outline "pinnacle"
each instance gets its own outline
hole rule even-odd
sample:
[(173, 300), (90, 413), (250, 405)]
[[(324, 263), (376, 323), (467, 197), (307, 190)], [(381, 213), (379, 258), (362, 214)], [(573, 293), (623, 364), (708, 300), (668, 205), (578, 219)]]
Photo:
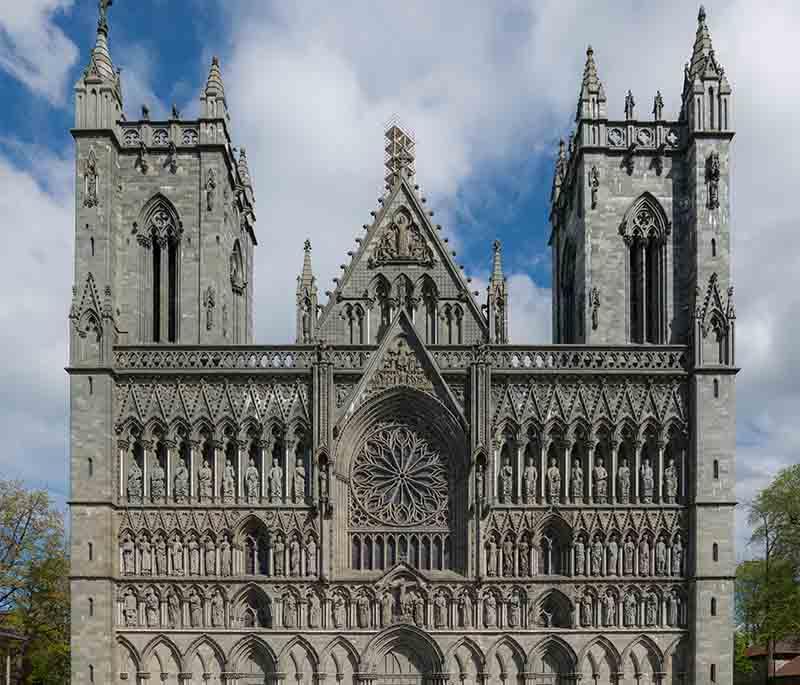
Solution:
[(591, 45), (588, 45), (586, 52), (586, 59), (582, 82), (582, 89), (585, 93), (586, 89), (596, 92), (601, 86), (594, 57), (594, 51)]
[(299, 280), (299, 284), (303, 286), (310, 286), (314, 281), (311, 257), (311, 241), (307, 238), (304, 243), (304, 255), (302, 271)]
[(107, 18), (107, 12), (108, 8), (111, 4), (111, 0), (101, 0), (100, 7), (95, 45), (92, 51), (90, 62), (88, 70), (95, 73), (99, 77), (107, 81), (116, 82), (117, 75), (111, 57), (108, 44), (108, 36), (109, 28)]
[(206, 87), (206, 93), (209, 94), (215, 93), (220, 95), (224, 98), (225, 94), (220, 67), (219, 57), (213, 56)]
[(246, 150), (243, 146), (240, 151), (240, 155), (238, 163), (238, 169), (242, 183), (246, 187), (252, 187), (252, 185), (246, 153)]
[(493, 266), (491, 279), (493, 283), (501, 283), (504, 279), (501, 254), (502, 250), (501, 244), (499, 240), (495, 240), (493, 243)]
[(706, 62), (713, 51), (712, 41), (706, 21), (706, 13), (705, 8), (701, 5), (698, 14), (698, 25), (689, 70), (689, 77), (693, 79), (697, 77), (704, 70)]

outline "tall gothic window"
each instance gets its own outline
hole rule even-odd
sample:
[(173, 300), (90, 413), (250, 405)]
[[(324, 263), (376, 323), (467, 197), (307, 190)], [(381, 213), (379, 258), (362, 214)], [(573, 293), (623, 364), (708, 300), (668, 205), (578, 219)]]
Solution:
[(646, 194), (637, 200), (628, 212), (620, 229), (628, 251), (627, 264), (627, 275), (629, 338), (630, 342), (661, 344), (666, 342), (666, 297), (667, 293), (666, 270), (666, 240), (669, 233), (669, 225), (663, 210), (653, 196)]
[(438, 313), (438, 295), (436, 287), (432, 280), (426, 279), (422, 286), (422, 295), (425, 312), (425, 339), (428, 344), (434, 344), (438, 343)]

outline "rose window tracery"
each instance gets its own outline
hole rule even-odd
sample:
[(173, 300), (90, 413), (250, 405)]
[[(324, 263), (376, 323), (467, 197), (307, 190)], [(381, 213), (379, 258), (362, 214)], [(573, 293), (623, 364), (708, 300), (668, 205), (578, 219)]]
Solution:
[(440, 524), (446, 520), (448, 497), (448, 472), (445, 460), (437, 446), (407, 425), (385, 424), (379, 427), (366, 438), (355, 459), (351, 474), (351, 484), (354, 500), (368, 517), (384, 525), (397, 526), (408, 526), (429, 523)]

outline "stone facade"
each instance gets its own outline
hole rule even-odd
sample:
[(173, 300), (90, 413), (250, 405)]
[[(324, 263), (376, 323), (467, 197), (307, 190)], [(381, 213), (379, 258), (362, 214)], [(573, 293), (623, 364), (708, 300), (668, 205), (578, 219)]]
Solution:
[(120, 82), (108, 49), (107, 2), (102, 2), (96, 47), (76, 90), (76, 208), (75, 288), (70, 320), (73, 683), (93, 683), (406, 683), (731, 683), (732, 628), (735, 324), (729, 262), (730, 87), (715, 57), (702, 10), (678, 121), (665, 121), (656, 95), (653, 121), (638, 120), (630, 94), (624, 122), (608, 120), (603, 87), (589, 48), (573, 137), (559, 149), (552, 198), (554, 345), (533, 347), (508, 340), (508, 287), (497, 242), (485, 304), (479, 304), (432, 219), (415, 179), (414, 142), (397, 126), (387, 131), (386, 191), (324, 306), (320, 304), (308, 241), (298, 282), (296, 342), (282, 346), (253, 345), (254, 196), (245, 151), (234, 156), (219, 62), (212, 63), (198, 121), (123, 118)]

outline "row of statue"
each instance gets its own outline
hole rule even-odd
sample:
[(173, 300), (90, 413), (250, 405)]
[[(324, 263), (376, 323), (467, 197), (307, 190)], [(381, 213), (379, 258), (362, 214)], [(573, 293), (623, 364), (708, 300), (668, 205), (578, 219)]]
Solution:
[(228, 535), (224, 533), (218, 541), (207, 535), (201, 539), (194, 535), (189, 535), (185, 543), (177, 534), (170, 540), (159, 534), (155, 535), (152, 542), (148, 536), (142, 536), (136, 540), (127, 532), (120, 538), (120, 568), (123, 575), (134, 576), (216, 576), (229, 577), (234, 575), (313, 576), (317, 574), (318, 547), (314, 538), (309, 536), (303, 544), (297, 536), (292, 536), (287, 545), (282, 535), (278, 535), (269, 543), (262, 539), (246, 538), (243, 544), (232, 544)]
[(587, 576), (641, 576), (681, 576), (683, 572), (684, 551), (681, 537), (676, 537), (670, 545), (663, 536), (659, 537), (654, 546), (648, 538), (642, 538), (637, 545), (630, 535), (622, 543), (613, 537), (604, 542), (598, 535), (589, 545), (583, 536), (578, 536), (572, 544), (573, 567), (559, 566), (552, 560), (547, 564), (545, 556), (558, 554), (557, 542), (545, 541), (545, 550), (529, 543), (523, 535), (518, 542), (508, 537), (499, 545), (494, 536), (490, 536), (486, 546), (486, 571), (488, 576), (523, 577), (554, 573), (560, 575)]
[[(451, 605), (455, 612), (453, 618), (458, 628), (523, 628), (523, 614), (527, 613), (527, 627), (590, 627), (684, 625), (686, 605), (678, 591), (664, 592), (663, 599), (654, 591), (639, 593), (631, 589), (620, 596), (610, 590), (598, 596), (588, 593), (576, 601), (574, 609), (568, 604), (561, 606), (551, 600), (529, 603), (517, 592), (504, 601), (490, 593), (477, 602), (478, 620), (475, 615), (476, 604), (468, 593), (461, 594), (454, 603), (443, 593), (436, 594), (431, 602), (432, 626), (428, 623), (426, 602), (414, 592), (401, 592), (399, 597), (391, 590), (375, 600), (361, 594), (354, 602), (354, 628), (385, 628), (397, 623), (407, 623), (422, 628), (451, 628)], [(274, 628), (275, 618), (272, 602), (248, 595), (234, 607), (218, 589), (207, 598), (195, 588), (190, 589), (183, 600), (173, 587), (166, 591), (163, 604), (157, 591), (150, 586), (140, 597), (130, 587), (121, 596), (121, 623), (127, 627), (212, 628), (236, 627), (255, 628)], [(318, 596), (312, 593), (302, 599), (289, 592), (280, 599), (280, 626), (287, 629), (324, 627), (324, 607)], [(330, 625), (338, 629), (348, 629), (348, 602), (336, 593), (330, 602)]]
[[(276, 457), (268, 474), (266, 500), (274, 504), (283, 503), (285, 499), (294, 504), (306, 503), (306, 471), (301, 458), (297, 459), (286, 499), (284, 495), (284, 471)], [(252, 456), (244, 474), (242, 501), (249, 503), (261, 503), (262, 497), (261, 474)], [(149, 502), (160, 503), (167, 501), (166, 472), (159, 459), (155, 460), (149, 470)], [(191, 499), (190, 473), (183, 459), (179, 459), (174, 472), (172, 496), (176, 503), (188, 503)], [(132, 458), (128, 461), (127, 478), (127, 498), (130, 503), (142, 503), (144, 499), (143, 482), (143, 468)], [(197, 502), (214, 502), (214, 474), (206, 458), (197, 472)], [(237, 502), (237, 475), (232, 459), (228, 457), (223, 470), (220, 491), (222, 502), (229, 503)]]
[[(598, 457), (592, 470), (592, 495), (594, 503), (605, 504), (610, 501), (609, 484), (609, 476), (602, 457)], [(556, 457), (551, 457), (545, 476), (546, 480), (546, 499), (548, 503), (555, 504), (562, 502), (562, 475)], [(521, 503), (532, 505), (537, 503), (537, 492), (538, 470), (534, 463), (533, 457), (529, 457), (523, 472)], [(514, 492), (514, 470), (510, 458), (506, 457), (500, 469), (499, 486), (499, 501), (503, 504), (511, 504), (517, 502)], [(651, 504), (654, 500), (655, 480), (653, 468), (648, 457), (644, 457), (640, 469), (640, 503)], [(664, 496), (664, 504), (674, 504), (677, 499), (679, 485), (677, 468), (674, 459), (670, 458), (663, 472)], [(569, 501), (579, 504), (584, 502), (584, 470), (580, 458), (575, 458), (570, 475)], [(626, 458), (622, 458), (617, 471), (617, 501), (621, 504), (631, 504), (631, 471)], [(483, 492), (482, 483), (479, 483), (479, 492)]]

